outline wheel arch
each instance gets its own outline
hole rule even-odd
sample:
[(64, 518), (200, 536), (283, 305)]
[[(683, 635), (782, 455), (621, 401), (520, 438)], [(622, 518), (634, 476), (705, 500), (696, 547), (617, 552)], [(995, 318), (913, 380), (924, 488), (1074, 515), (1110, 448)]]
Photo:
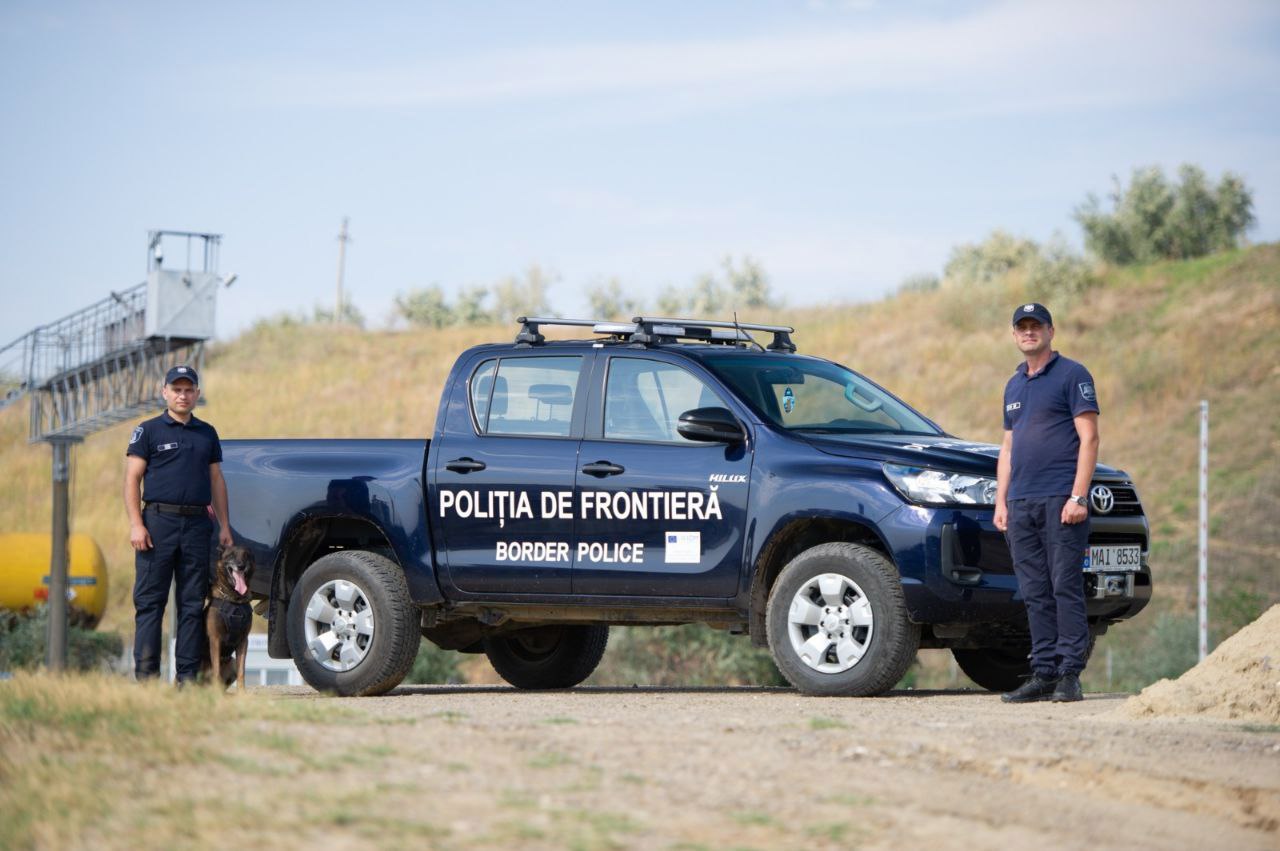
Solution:
[(273, 569), (268, 624), (268, 655), (273, 658), (290, 658), (286, 629), (289, 601), (295, 586), (308, 567), (330, 552), (346, 549), (367, 550), (383, 556), (398, 565), (402, 565), (385, 532), (373, 522), (358, 517), (341, 516), (337, 517), (304, 517), (293, 524), (286, 533)]
[(754, 646), (767, 647), (766, 617), (769, 594), (785, 566), (801, 552), (823, 543), (842, 542), (863, 544), (877, 550), (896, 566), (888, 547), (878, 534), (870, 525), (845, 517), (810, 516), (794, 518), (779, 527), (761, 550), (754, 567), (749, 595), (749, 632)]

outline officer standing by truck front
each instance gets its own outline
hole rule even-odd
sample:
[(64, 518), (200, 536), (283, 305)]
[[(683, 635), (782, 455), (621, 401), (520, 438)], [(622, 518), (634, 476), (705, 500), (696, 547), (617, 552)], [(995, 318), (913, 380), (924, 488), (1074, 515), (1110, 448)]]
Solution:
[(220, 546), (233, 545), (229, 523), (227, 490), (221, 471), (222, 452), (216, 429), (191, 413), (199, 396), (198, 374), (191, 366), (176, 366), (168, 371), (162, 391), (166, 411), (134, 428), (127, 450), (124, 499), (130, 525), (130, 539), (135, 555), (134, 603), (136, 611), (134, 649), (136, 679), (159, 677), (162, 621), (171, 582), (176, 582), (177, 629), (175, 657), (177, 683), (193, 682), (199, 670), (203, 646), (202, 608), (208, 592), (211, 535), (210, 504), (218, 521)]
[(999, 456), (994, 526), (1006, 533), (1020, 590), (1025, 601), (1031, 636), (1031, 679), (1002, 698), (1006, 702), (1083, 700), (1079, 676), (1085, 666), (1089, 637), (1083, 582), (1083, 564), (1088, 545), (1089, 517), (1086, 499), (1095, 468), (1099, 446), (1097, 393), (1092, 376), (1082, 364), (1059, 355), (1049, 347), (1055, 334), (1050, 312), (1042, 304), (1032, 303), (1020, 306), (1013, 315), (1013, 338), (1025, 359), (1007, 384), (1004, 395), (1004, 436)]

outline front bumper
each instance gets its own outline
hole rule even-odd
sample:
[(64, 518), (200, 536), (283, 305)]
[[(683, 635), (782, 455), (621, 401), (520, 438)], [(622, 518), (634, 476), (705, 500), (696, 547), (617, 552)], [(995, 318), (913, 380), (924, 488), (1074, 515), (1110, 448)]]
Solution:
[[(1006, 624), (1025, 627), (1026, 616), (1004, 535), (993, 527), (993, 508), (936, 508), (905, 504), (881, 522), (881, 528), (901, 576), (910, 619), (923, 624)], [(1140, 544), (1141, 561), (1137, 571), (1083, 574), (1089, 621), (1099, 627), (1137, 615), (1151, 599), (1152, 579), (1149, 561), (1149, 532), (1145, 515), (1133, 514), (1122, 516), (1091, 516), (1090, 544)]]

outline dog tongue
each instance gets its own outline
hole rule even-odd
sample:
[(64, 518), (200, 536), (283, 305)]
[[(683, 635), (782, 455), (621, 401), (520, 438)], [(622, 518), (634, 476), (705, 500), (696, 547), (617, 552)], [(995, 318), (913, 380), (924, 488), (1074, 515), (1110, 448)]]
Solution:
[(237, 572), (233, 572), (233, 577), (235, 592), (239, 595), (245, 595), (247, 592), (247, 586), (241, 573)]

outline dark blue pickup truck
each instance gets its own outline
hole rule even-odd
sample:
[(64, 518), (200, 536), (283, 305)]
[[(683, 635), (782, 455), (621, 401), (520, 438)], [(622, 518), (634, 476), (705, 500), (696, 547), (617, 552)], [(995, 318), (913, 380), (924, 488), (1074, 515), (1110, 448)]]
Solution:
[[(259, 564), (252, 590), (269, 622), (269, 653), (293, 658), (308, 684), (339, 695), (375, 695), (395, 687), (409, 671), (423, 636), (445, 649), (485, 653), (506, 681), (523, 688), (569, 688), (588, 677), (604, 653), (609, 625), (706, 624), (746, 635), (771, 651), (782, 673), (802, 692), (819, 695), (876, 695), (896, 685), (921, 647), (950, 648), (959, 666), (977, 683), (992, 690), (1011, 689), (1028, 670), (1029, 636), (1007, 546), (992, 524), (997, 447), (957, 439), (875, 383), (840, 364), (796, 353), (789, 327), (640, 317), (629, 323), (523, 318), (515, 342), (474, 347), (460, 355), (445, 384), (433, 435), (429, 440), (231, 440), (223, 444), (235, 539), (251, 548)], [(1091, 491), (1092, 531), (1083, 574), (1093, 635), (1141, 610), (1151, 597), (1147, 520), (1128, 475), (1099, 464)], [(549, 342), (540, 331), (551, 325), (584, 327), (587, 339)]]

